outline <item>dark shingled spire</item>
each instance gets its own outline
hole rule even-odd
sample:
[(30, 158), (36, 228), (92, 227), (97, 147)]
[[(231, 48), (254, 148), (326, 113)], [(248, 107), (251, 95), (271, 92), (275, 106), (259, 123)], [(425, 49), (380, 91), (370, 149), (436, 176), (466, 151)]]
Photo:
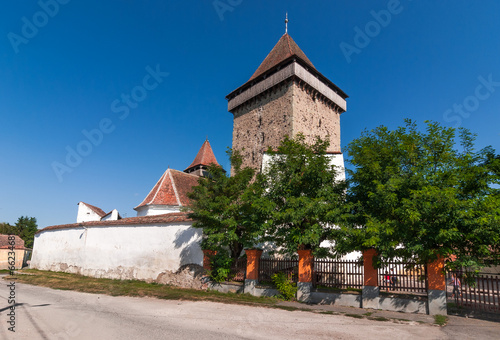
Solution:
[(290, 57), (295, 56), (302, 60), (313, 69), (316, 70), (312, 63), (305, 54), (290, 36), (286, 33), (285, 33), (271, 51), (255, 72), (249, 80), (250, 81), (256, 78), (279, 64)]

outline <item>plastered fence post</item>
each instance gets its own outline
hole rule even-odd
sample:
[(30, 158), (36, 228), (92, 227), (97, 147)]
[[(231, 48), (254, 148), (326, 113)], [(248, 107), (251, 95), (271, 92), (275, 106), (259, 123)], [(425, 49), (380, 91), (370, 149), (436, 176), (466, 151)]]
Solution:
[(378, 270), (374, 267), (373, 263), (374, 258), (377, 254), (376, 249), (369, 249), (364, 251), (363, 250), (364, 270), (364, 284), (362, 292), (362, 308), (368, 308), (379, 309), (379, 296), (380, 290), (378, 284)]
[(203, 252), (203, 267), (206, 271), (211, 270), (211, 258), (218, 253), (216, 252), (218, 251), (208, 250), (202, 250)]
[(312, 254), (312, 250), (298, 250), (299, 258), (298, 278), (298, 282), (297, 289), (298, 287), (297, 296), (298, 301), (308, 301), (310, 297), (312, 285), (312, 278), (313, 272), (314, 258)]
[(428, 314), (431, 315), (441, 314), (446, 315), (447, 313), (446, 294), (446, 286), (444, 270), (444, 258), (438, 254), (438, 258), (434, 261), (427, 264), (428, 296)]
[(255, 286), (257, 285), (259, 276), (259, 263), (261, 256), (263, 252), (262, 250), (254, 249), (246, 249), (245, 252), (247, 256), (246, 275), (244, 292), (254, 295)]

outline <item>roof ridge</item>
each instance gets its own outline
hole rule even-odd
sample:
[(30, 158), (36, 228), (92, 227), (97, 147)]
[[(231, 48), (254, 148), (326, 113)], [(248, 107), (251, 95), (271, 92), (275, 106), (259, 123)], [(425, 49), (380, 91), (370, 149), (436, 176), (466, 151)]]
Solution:
[(182, 201), (181, 203), (180, 199), (176, 186), (176, 184), (172, 175), (170, 171), (169, 174), (168, 174), (171, 181), (172, 186), (177, 202), (179, 206), (182, 206)]
[[(168, 168), (164, 173), (160, 179), (157, 183), (161, 180), (161, 182), (157, 189), (155, 194), (152, 199), (148, 202), (146, 202), (146, 205), (149, 204), (154, 201), (158, 194), (161, 188), (162, 187), (165, 180), (166, 176), (170, 169)], [(152, 190), (157, 186), (155, 185)]]
[(294, 53), (293, 54), (292, 49), (290, 43), (290, 38), (289, 40), (290, 36), (287, 34), (289, 33), (285, 33), (287, 39), (287, 43), (289, 48), (290, 54), (293, 55)]

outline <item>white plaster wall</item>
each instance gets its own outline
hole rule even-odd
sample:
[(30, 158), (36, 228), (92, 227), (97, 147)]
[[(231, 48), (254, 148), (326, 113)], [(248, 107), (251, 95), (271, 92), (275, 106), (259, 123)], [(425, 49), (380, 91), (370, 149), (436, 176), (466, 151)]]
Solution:
[(92, 210), (86, 205), (82, 202), (78, 204), (77, 223), (92, 221), (99, 221), (101, 220), (101, 216), (100, 216)]
[(180, 212), (180, 206), (157, 205), (146, 205), (148, 206), (143, 206), (136, 209), (137, 213), (137, 217), (146, 216), (158, 215), (171, 213)]
[(70, 229), (50, 230), (39, 233), (35, 237), (33, 256), (31, 262), (31, 268), (43, 270), (64, 271), (88, 276), (118, 279), (128, 279), (155, 280), (159, 274), (167, 270), (176, 271), (182, 265), (191, 263), (202, 265), (203, 255), (198, 243), (201, 237), (201, 230), (192, 228), (190, 222), (165, 225), (134, 225), (89, 227), (85, 228), (77, 227)]
[[(345, 171), (343, 154), (329, 154), (326, 156), (330, 158), (330, 165), (334, 165), (337, 171), (336, 178), (337, 181), (341, 181), (345, 180)], [(264, 153), (262, 163), (262, 169), (261, 169), (263, 173), (266, 172), (270, 165), (270, 164), (275, 156), (273, 156), (267, 153)]]
[(118, 209), (113, 209), (110, 214), (103, 216), (101, 220), (103, 221), (112, 220), (118, 220), (118, 216), (119, 214), (117, 210)]

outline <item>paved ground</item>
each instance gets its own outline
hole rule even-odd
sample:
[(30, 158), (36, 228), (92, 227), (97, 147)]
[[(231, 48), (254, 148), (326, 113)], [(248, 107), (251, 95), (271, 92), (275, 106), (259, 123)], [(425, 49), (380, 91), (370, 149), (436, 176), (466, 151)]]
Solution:
[[(432, 326), (433, 318), (425, 315), (415, 315), (387, 312), (376, 312), (372, 315), (411, 320), (399, 322), (359, 319), (343, 315), (334, 315), (297, 311), (289, 311), (265, 308), (202, 302), (170, 301), (147, 298), (113, 297), (102, 295), (54, 290), (47, 288), (16, 283), (16, 333), (8, 331), (8, 283), (0, 279), (0, 339), (153, 339), (367, 339), (462, 339), (499, 339), (500, 323), (454, 317), (450, 317), (450, 321), (447, 327)], [(325, 311), (361, 314), (368, 311), (354, 308), (337, 308), (330, 306), (314, 307)]]

